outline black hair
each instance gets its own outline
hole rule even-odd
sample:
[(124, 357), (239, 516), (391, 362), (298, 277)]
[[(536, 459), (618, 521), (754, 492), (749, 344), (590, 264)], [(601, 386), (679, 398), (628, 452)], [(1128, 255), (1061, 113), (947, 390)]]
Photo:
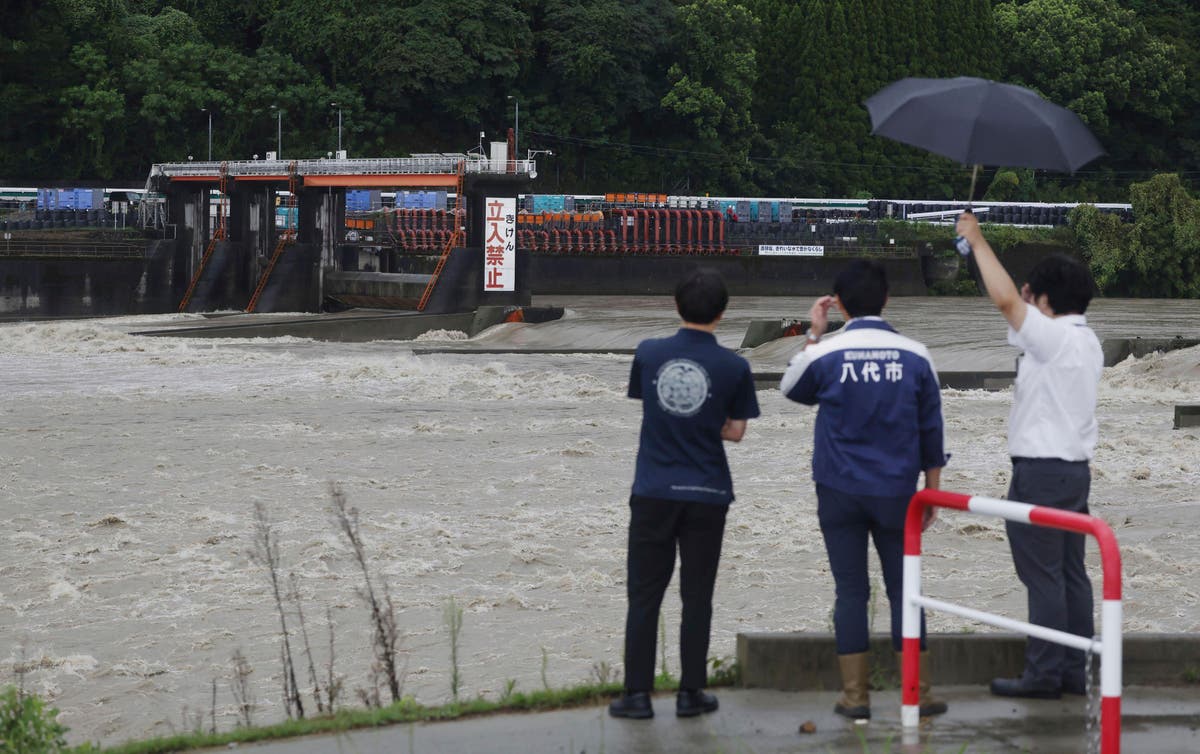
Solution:
[(684, 321), (693, 324), (711, 324), (725, 311), (729, 297), (723, 280), (719, 273), (710, 268), (698, 268), (685, 275), (678, 283), (675, 290), (675, 300), (679, 314)]
[(855, 259), (844, 267), (834, 280), (833, 291), (839, 298), (847, 313), (853, 318), (864, 316), (879, 316), (887, 300), (888, 286), (886, 271), (879, 262), (868, 259)]
[(1047, 295), (1050, 307), (1055, 314), (1084, 314), (1094, 293), (1094, 281), (1088, 269), (1080, 260), (1062, 253), (1055, 253), (1042, 258), (1030, 272), (1027, 282), (1031, 293), (1036, 297), (1043, 294)]

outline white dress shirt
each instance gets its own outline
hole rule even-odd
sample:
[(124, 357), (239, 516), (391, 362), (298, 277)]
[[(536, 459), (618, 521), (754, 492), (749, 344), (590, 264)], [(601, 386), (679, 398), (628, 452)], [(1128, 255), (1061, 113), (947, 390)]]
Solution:
[(1085, 316), (1072, 314), (1050, 318), (1029, 303), (1020, 332), (1009, 328), (1007, 341), (1025, 352), (1019, 362), (1009, 425), (1009, 450), (1012, 457), (1049, 458), (1071, 461), (1087, 461), (1092, 459), (1098, 435), (1098, 427), (1095, 415), (1098, 383), (1103, 369), (1103, 353), (1097, 336), (1087, 325)]

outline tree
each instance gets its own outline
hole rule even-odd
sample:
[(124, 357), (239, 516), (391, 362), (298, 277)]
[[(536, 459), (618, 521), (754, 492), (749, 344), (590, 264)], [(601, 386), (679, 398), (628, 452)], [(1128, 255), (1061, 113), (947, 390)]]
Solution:
[(370, 109), (395, 114), (414, 133), (427, 135), (449, 132), (457, 140), (475, 130), (484, 114), (501, 109), (492, 103), (502, 99), (518, 75), (521, 50), (530, 48), (528, 20), (514, 1), (462, 0), (452, 3), (431, 0), (373, 3), (362, 0), (340, 0), (332, 4), (316, 4), (303, 0), (284, 0), (279, 14), (269, 23), (265, 39), (279, 51), (294, 51), (298, 60), (334, 86), (357, 85)]
[(1071, 223), (1099, 287), (1104, 291), (1144, 297), (1200, 297), (1200, 202), (1190, 196), (1177, 174), (1159, 174), (1148, 181), (1131, 185), (1129, 193), (1135, 222), (1123, 225), (1116, 216), (1099, 212), (1094, 206), (1082, 205), (1072, 212)]
[(63, 89), (61, 100), (65, 110), (60, 123), (68, 144), (76, 145), (76, 163), (84, 173), (106, 177), (113, 176), (112, 151), (105, 149), (109, 134), (118, 132), (117, 124), (125, 118), (125, 97), (117, 88), (106, 55), (91, 44), (85, 43), (75, 47), (71, 52), (70, 63), (78, 71), (83, 82)]
[(1094, 131), (1118, 161), (1144, 168), (1148, 156), (1141, 149), (1146, 131), (1171, 125), (1180, 106), (1179, 92), (1183, 91), (1185, 72), (1176, 59), (1175, 48), (1150, 34), (1134, 12), (1123, 7), (1115, 0), (1032, 0), (997, 3), (994, 12), (998, 33), (1006, 40), (1001, 56), (1009, 79), (1040, 91), (1047, 98), (1076, 112)]
[[(723, 178), (726, 186), (739, 191), (753, 186), (753, 167), (750, 162), (750, 147), (757, 131), (751, 112), (758, 66), (754, 48), (758, 32), (758, 20), (743, 7), (724, 0), (695, 0), (679, 8), (679, 20), (673, 42), (676, 61), (667, 72), (670, 88), (662, 99), (663, 109), (681, 124), (689, 138), (680, 142), (706, 154), (688, 161), (689, 172), (699, 174), (706, 183)], [(720, 174), (713, 169), (720, 165)]]
[(1133, 184), (1129, 190), (1135, 221), (1130, 232), (1130, 254), (1135, 268), (1140, 274), (1134, 295), (1200, 298), (1200, 203), (1191, 197), (1177, 174), (1159, 174), (1147, 182)]

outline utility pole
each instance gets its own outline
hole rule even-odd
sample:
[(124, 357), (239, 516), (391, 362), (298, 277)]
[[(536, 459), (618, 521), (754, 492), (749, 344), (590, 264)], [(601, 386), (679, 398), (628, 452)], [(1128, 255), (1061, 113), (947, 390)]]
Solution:
[(514, 95), (507, 95), (507, 99), (514, 100), (515, 110), (514, 139), (514, 153), (511, 158), (514, 160), (519, 159), (519, 101)]
[(201, 112), (207, 112), (208, 116), (208, 161), (212, 162), (212, 113), (211, 109), (205, 108), (201, 108)]
[(337, 149), (339, 153), (342, 151), (342, 109), (338, 102), (330, 102), (331, 107), (336, 107), (338, 112), (338, 134)]
[(282, 110), (276, 105), (270, 105), (271, 109), (276, 110), (277, 114), (277, 141), (276, 160), (282, 160), (282, 151), (281, 146), (282, 140), (281, 136), (282, 132), (281, 122), (282, 124)]

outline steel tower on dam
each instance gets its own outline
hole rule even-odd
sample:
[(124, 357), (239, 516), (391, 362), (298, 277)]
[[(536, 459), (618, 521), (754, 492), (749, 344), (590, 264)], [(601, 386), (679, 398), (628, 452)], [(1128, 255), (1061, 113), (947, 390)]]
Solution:
[[(516, 242), (516, 200), (536, 174), (533, 160), (508, 160), (505, 142), (493, 143), (491, 157), (477, 154), (434, 154), (397, 158), (338, 159), (163, 163), (152, 166), (140, 210), (142, 226), (160, 230), (175, 243), (171, 261), (156, 284), (167, 286), (180, 311), (313, 312), (330, 305), (411, 309), (432, 313), (470, 311), (481, 305), (528, 305), (530, 297), (528, 252)], [(433, 189), (445, 191), (450, 206), (444, 242), (423, 260), (401, 259), (387, 239), (378, 239), (379, 265), (369, 271), (345, 270), (344, 258), (357, 252), (362, 239), (347, 239), (346, 206), (347, 190), (397, 190)]]

